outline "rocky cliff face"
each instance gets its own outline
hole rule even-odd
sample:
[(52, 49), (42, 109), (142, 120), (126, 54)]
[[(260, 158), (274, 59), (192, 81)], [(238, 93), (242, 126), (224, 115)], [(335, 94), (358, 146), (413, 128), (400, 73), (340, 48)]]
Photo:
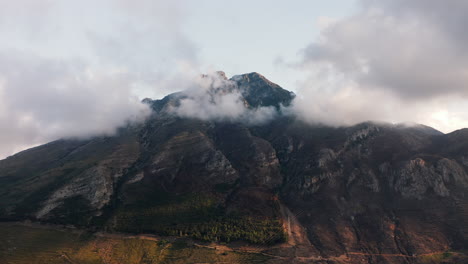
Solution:
[(226, 90), (238, 88), (247, 108), (266, 106), (273, 107), (279, 112), (276, 118), (259, 126), (240, 122), (206, 121), (175, 116), (168, 110), (180, 103), (185, 94), (177, 93), (160, 100), (145, 99), (155, 112), (143, 125), (122, 128), (116, 136), (83, 140), (61, 140), (20, 153), (0, 162), (0, 217), (5, 220), (25, 219), (79, 225), (98, 229), (189, 236), (204, 240), (222, 241), (243, 240), (255, 243), (272, 244), (282, 242), (284, 233), (290, 236), (289, 242), (279, 247), (271, 246), (270, 253), (288, 256), (295, 261), (327, 261), (331, 263), (415, 263), (418, 255), (455, 249), (462, 250), (468, 247), (468, 174), (468, 133), (464, 130), (445, 135), (428, 127), (369, 123), (337, 128), (306, 124), (292, 117), (281, 115), (281, 109), (292, 102), (295, 96), (255, 72), (230, 78), (237, 85)]
[[(387, 125), (378, 125), (369, 123), (350, 128), (340, 129), (323, 128), (318, 134), (308, 140), (292, 134), (281, 142), (288, 142), (288, 145), (277, 144), (284, 154), (281, 163), (288, 178), (283, 187), (283, 198), (305, 228), (313, 248), (328, 257), (339, 256), (338, 252), (365, 252), (354, 263), (412, 263), (416, 261), (412, 257), (400, 258), (395, 256), (415, 256), (431, 252), (442, 252), (450, 248), (464, 248), (466, 244), (466, 224), (468, 220), (464, 215), (466, 201), (465, 194), (467, 177), (465, 168), (462, 164), (464, 154), (445, 157), (438, 155), (442, 149), (433, 149), (433, 142), (450, 135), (434, 135), (408, 128), (403, 128)], [(300, 151), (306, 147), (309, 151)]]

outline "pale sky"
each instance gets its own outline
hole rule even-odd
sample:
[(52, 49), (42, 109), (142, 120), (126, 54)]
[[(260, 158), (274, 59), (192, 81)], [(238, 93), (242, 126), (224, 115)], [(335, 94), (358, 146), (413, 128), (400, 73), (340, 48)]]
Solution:
[(286, 89), (296, 92), (297, 98), (290, 110), (307, 122), (334, 125), (349, 125), (370, 120), (392, 122), (410, 122), (426, 124), (447, 133), (468, 126), (468, 44), (465, 29), (467, 22), (468, 2), (463, 0), (442, 1), (438, 0), (297, 0), (293, 1), (265, 0), (250, 1), (178, 0), (81, 0), (0, 0), (0, 158), (29, 147), (61, 138), (110, 134), (128, 120), (145, 118), (149, 110), (139, 102), (144, 97), (158, 98), (193, 85), (192, 78), (202, 73), (223, 70), (228, 76), (257, 71)]
[(251, 72), (258, 72), (289, 90), (294, 90), (299, 73), (275, 65), (275, 60), (280, 57), (292, 60), (297, 58), (299, 51), (316, 38), (320, 32), (320, 22), (329, 19), (337, 19), (351, 14), (355, 6), (353, 0), (333, 0), (329, 1), (311, 0), (300, 0), (290, 1), (274, 0), (270, 1), (266, 0), (250, 1), (246, 0), (236, 1), (221, 1), (204, 0), (200, 1), (193, 1), (190, 8), (186, 30), (188, 35), (200, 49), (200, 57), (203, 64), (225, 71), (229, 75)]
[[(298, 72), (276, 66), (279, 58), (297, 59), (298, 53), (317, 37), (324, 21), (338, 19), (352, 13), (356, 2), (352, 0), (332, 0), (328, 1), (306, 0), (283, 1), (277, 0), (256, 0), (222, 1), (208, 0), (190, 1), (108, 0), (94, 1), (20, 0), (16, 1), (0, 0), (1, 13), (0, 24), (2, 31), (0, 47), (3, 51), (13, 50), (30, 52), (44, 57), (55, 58), (77, 58), (86, 60), (86, 63), (94, 63), (113, 52), (120, 53), (122, 57), (128, 56), (120, 61), (126, 68), (133, 66), (151, 68), (156, 71), (166, 72), (168, 68), (164, 63), (173, 63), (178, 59), (188, 60), (197, 59), (197, 70), (223, 70), (229, 75), (251, 72), (259, 72), (288, 89), (295, 90)], [(138, 96), (163, 96), (167, 93), (157, 93), (158, 87), (149, 87), (149, 89), (138, 90)], [(183, 38), (183, 47), (169, 47), (179, 37)]]

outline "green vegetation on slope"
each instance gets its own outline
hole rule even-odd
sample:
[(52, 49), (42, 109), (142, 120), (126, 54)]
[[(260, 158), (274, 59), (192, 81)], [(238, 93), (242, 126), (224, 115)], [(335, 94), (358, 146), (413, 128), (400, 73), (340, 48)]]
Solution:
[(183, 239), (170, 242), (164, 240), (152, 239), (127, 238), (118, 236), (102, 237), (97, 237), (88, 233), (84, 233), (77, 231), (64, 231), (41, 228), (35, 228), (9, 224), (0, 224), (0, 263), (19, 264), (59, 264), (68, 263), (91, 264), (123, 263), (128, 264), (162, 264), (173, 263), (177, 264), (196, 263), (265, 263), (269, 258), (263, 255), (256, 254), (218, 251), (213, 249), (196, 247)]
[(286, 241), (286, 235), (279, 220), (275, 219), (259, 219), (243, 215), (235, 214), (226, 214), (223, 209), (216, 204), (216, 200), (208, 195), (194, 194), (179, 196), (170, 196), (167, 193), (167, 197), (156, 199), (157, 202), (151, 206), (147, 204), (138, 206), (136, 205), (124, 207), (118, 210), (113, 222), (114, 228), (118, 231), (134, 233), (156, 233), (161, 235), (180, 236), (185, 236), (206, 241), (215, 241), (230, 242), (240, 240), (258, 244), (272, 244)]
[(418, 260), (420, 263), (425, 264), (442, 264), (457, 263), (464, 264), (468, 263), (468, 259), (466, 254), (461, 253), (457, 252), (446, 251), (446, 252), (435, 254), (421, 256)]

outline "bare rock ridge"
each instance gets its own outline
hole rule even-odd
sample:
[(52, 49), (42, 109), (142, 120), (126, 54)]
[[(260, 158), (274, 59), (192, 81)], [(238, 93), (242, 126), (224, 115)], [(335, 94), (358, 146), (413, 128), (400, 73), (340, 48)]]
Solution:
[(22, 152), (0, 161), (0, 219), (7, 221), (30, 220), (79, 226), (93, 230), (101, 230), (191, 237), (198, 240), (221, 242), (245, 241), (263, 246), (265, 255), (276, 256), (272, 263), (418, 263), (418, 256), (451, 250), (462, 251), (468, 249), (468, 133), (466, 129), (445, 134), (423, 125), (397, 125), (368, 122), (349, 127), (331, 127), (307, 124), (291, 116), (281, 114), (281, 108), (294, 102), (294, 94), (271, 82), (256, 72), (228, 78), (220, 71), (219, 76), (235, 83), (234, 89), (241, 94), (247, 108), (274, 107), (279, 114), (269, 122), (255, 125), (234, 121), (208, 121), (179, 117), (167, 110), (171, 107), (176, 107), (187, 94), (180, 92), (169, 95), (160, 100), (145, 99), (155, 112), (144, 124), (121, 128), (116, 136), (79, 140), (60, 140)]

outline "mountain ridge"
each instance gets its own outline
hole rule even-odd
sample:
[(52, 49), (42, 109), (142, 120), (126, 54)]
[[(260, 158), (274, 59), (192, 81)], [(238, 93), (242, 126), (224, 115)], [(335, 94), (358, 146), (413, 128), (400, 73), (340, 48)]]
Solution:
[[(267, 122), (246, 124), (239, 120), (206, 120), (177, 116), (171, 109), (192, 95), (182, 92), (169, 95), (160, 100), (145, 99), (143, 103), (150, 104), (154, 112), (144, 123), (131, 125), (120, 129), (115, 136), (106, 136), (80, 140), (59, 140), (22, 152), (0, 161), (0, 219), (13, 221), (28, 219), (42, 222), (72, 225), (98, 230), (190, 237), (200, 240), (222, 242), (242, 241), (267, 245), (266, 252), (288, 256), (299, 264), (301, 257), (336, 258), (334, 263), (416, 263), (413, 258), (393, 259), (382, 254), (418, 255), (433, 252), (466, 249), (468, 238), (468, 201), (464, 194), (468, 188), (468, 162), (464, 155), (468, 149), (468, 134), (463, 130), (445, 134), (426, 126), (367, 122), (347, 127), (334, 127), (308, 124), (293, 116), (282, 114), (281, 108), (291, 103), (295, 96), (255, 72), (232, 77), (227, 91), (235, 91), (246, 103), (245, 108), (273, 107), (279, 114)], [(291, 235), (291, 216), (298, 225), (293, 228), (302, 234), (294, 245), (288, 244), (287, 237)], [(364, 260), (337, 258), (350, 252), (360, 252), (367, 254)]]

